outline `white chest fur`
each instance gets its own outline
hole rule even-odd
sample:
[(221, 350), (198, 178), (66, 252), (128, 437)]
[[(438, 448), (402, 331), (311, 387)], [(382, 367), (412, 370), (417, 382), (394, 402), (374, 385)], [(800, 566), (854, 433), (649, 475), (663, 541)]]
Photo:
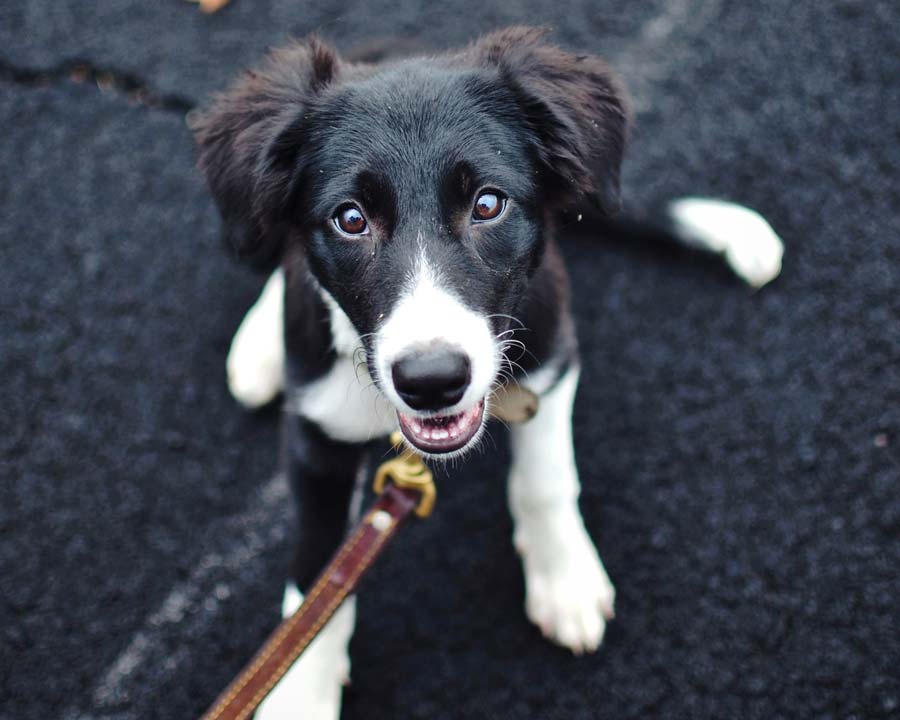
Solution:
[(359, 352), (361, 343), (353, 325), (332, 297), (326, 291), (320, 290), (330, 313), (333, 346), (338, 355), (337, 360), (328, 373), (318, 380), (292, 391), (287, 400), (287, 409), (315, 423), (332, 439), (347, 442), (362, 442), (389, 434), (399, 424), (394, 409), (372, 380)]
[(339, 356), (332, 368), (324, 377), (293, 391), (287, 401), (287, 409), (315, 423), (332, 439), (347, 442), (362, 442), (388, 434), (397, 427), (397, 416), (391, 405), (373, 383), (364, 365), (355, 363), (350, 357)]

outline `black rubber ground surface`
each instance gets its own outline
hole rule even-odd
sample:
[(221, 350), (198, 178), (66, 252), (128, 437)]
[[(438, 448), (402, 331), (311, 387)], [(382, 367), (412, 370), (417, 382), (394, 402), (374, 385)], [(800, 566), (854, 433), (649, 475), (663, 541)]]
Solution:
[(503, 499), (505, 442), (498, 427), (484, 454), (442, 480), (436, 518), (409, 530), (363, 587), (344, 718), (900, 718), (900, 82), (900, 6), (890, 2), (738, 2), (702, 0), (565, 4), (450, 2), (428, 11), (411, 2), (234, 2), (210, 18), (184, 2), (33, 2), (0, 7), (0, 377), (0, 718), (188, 718), (200, 713), (276, 621), (290, 519), (285, 487), (274, 473), (278, 412), (244, 415), (227, 395), (222, 364), (231, 334), (261, 282), (225, 257), (218, 244), (216, 214), (196, 172), (183, 113), (271, 45), (316, 28), (345, 48), (385, 35), (408, 35), (442, 47), (510, 22), (551, 23), (560, 42), (608, 55), (634, 89), (640, 113), (626, 172), (626, 196), (637, 205), (689, 192), (739, 200), (764, 212), (787, 243), (784, 273), (773, 285), (754, 295), (713, 261), (667, 248), (601, 243), (584, 227), (568, 241), (585, 365), (575, 418), (585, 517), (618, 589), (617, 616), (598, 655), (577, 659), (543, 641), (522, 614), (523, 588)]

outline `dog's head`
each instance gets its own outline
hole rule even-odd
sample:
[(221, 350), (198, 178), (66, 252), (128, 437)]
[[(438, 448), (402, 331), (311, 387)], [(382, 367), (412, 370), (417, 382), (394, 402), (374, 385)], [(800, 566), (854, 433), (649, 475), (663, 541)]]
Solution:
[(407, 440), (431, 455), (458, 452), (473, 442), (482, 426), (486, 400), (501, 373), (505, 344), (532, 277), (541, 262), (550, 217), (557, 208), (589, 198), (607, 212), (617, 208), (620, 167), (628, 118), (622, 93), (599, 58), (568, 53), (543, 43), (540, 29), (514, 28), (488, 35), (462, 52), (377, 66), (347, 63), (315, 38), (273, 54), (263, 69), (246, 75), (196, 122), (200, 161), (237, 251), (253, 259), (278, 257), (287, 242), (303, 248), (310, 269), (333, 313), (346, 315), (360, 339), (372, 379), (396, 407)]

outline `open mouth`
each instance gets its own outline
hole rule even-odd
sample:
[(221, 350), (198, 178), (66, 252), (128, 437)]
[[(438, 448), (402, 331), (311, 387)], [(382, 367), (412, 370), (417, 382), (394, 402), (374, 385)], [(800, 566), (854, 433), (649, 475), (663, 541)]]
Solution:
[(453, 452), (462, 448), (477, 434), (481, 426), (484, 412), (484, 400), (472, 407), (460, 413), (448, 415), (418, 416), (397, 412), (401, 430), (409, 442), (418, 449), (427, 453), (440, 454)]

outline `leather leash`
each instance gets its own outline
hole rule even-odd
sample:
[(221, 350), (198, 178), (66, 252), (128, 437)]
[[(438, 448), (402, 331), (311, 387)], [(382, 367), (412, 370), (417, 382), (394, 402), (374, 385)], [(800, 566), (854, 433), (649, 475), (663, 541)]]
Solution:
[[(435, 504), (436, 492), (432, 474), (420, 457), (402, 445), (402, 437), (398, 431), (390, 437), (396, 449), (402, 448), (399, 456), (381, 464), (375, 473), (374, 488), (379, 496), (374, 504), (355, 527), (316, 580), (297, 611), (276, 628), (251, 660), (202, 716), (201, 720), (247, 720), (317, 635), (406, 520), (413, 513), (422, 518), (429, 516)], [(537, 410), (537, 397), (520, 386), (510, 386), (492, 399), (492, 414), (508, 422), (528, 420)]]

